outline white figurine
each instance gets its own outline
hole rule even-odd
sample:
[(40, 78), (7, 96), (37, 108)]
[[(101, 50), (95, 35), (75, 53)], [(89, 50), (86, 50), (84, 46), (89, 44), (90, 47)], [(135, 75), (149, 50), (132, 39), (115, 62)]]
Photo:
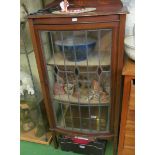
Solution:
[(60, 2), (61, 11), (63, 11), (67, 12), (67, 7), (69, 6), (69, 2), (66, 0)]
[(22, 71), (20, 73), (20, 79), (21, 83), (20, 88), (20, 94), (23, 95), (24, 95), (24, 90), (27, 90), (28, 94), (33, 95), (34, 95), (35, 91), (34, 93), (33, 83), (30, 75)]

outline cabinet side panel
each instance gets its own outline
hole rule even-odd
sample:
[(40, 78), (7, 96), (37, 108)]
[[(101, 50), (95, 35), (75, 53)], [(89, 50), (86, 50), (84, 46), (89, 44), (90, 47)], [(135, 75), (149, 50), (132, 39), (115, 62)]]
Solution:
[(124, 39), (125, 29), (125, 25), (126, 15), (120, 15), (120, 21), (119, 30), (118, 34), (119, 33), (118, 41), (117, 45), (118, 43), (117, 56), (117, 73), (116, 84), (116, 88), (115, 105), (115, 113), (114, 130), (115, 130), (114, 135), (115, 133), (114, 142), (114, 153), (115, 155), (117, 151), (118, 141), (118, 134), (119, 128), (120, 116), (121, 100), (122, 84), (122, 77), (121, 77), (123, 65), (124, 49)]
[(38, 32), (35, 31), (33, 25), (33, 20), (29, 19), (29, 23), (30, 31), (32, 39), (33, 45), (34, 50), (37, 63), (38, 71), (39, 71), (39, 75), (41, 83), (43, 94), (45, 102), (45, 106), (48, 117), (49, 123), (51, 128), (54, 128), (55, 127), (54, 116), (51, 108), (49, 95), (49, 91), (47, 86), (46, 85), (46, 73), (44, 68), (44, 63), (41, 50), (39, 39), (39, 35)]

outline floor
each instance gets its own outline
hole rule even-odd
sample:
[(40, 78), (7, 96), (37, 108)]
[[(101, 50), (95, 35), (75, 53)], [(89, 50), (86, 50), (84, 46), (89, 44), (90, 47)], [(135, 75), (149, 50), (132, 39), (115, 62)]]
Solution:
[[(21, 141), (20, 144), (20, 155), (77, 155), (76, 153), (68, 152), (61, 151), (60, 149), (53, 149), (55, 148), (51, 145), (43, 145), (29, 142)], [(105, 155), (112, 155), (112, 143), (108, 143), (106, 149)]]

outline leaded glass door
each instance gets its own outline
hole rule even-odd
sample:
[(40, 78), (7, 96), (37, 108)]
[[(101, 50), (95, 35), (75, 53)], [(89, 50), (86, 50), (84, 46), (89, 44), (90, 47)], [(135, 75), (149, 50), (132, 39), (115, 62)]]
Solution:
[(110, 128), (111, 117), (112, 97), (112, 81), (114, 80), (111, 75), (112, 75), (112, 66), (113, 34), (113, 29), (111, 28), (106, 29), (98, 28), (99, 29), (77, 30), (63, 30), (39, 31), (41, 45), (45, 63), (47, 76), (51, 99), (51, 103), (53, 108), (55, 118), (56, 126), (57, 128), (75, 131), (95, 133), (98, 132), (109, 132)]

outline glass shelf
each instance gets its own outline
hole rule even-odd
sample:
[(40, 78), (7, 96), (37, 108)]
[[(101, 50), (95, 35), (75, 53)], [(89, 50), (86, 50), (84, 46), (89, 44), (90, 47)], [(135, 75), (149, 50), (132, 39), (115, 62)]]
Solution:
[[(97, 66), (99, 65), (98, 56), (96, 55), (90, 55), (87, 60), (80, 61), (81, 62), (77, 62), (76, 61), (76, 65), (80, 67), (85, 66), (87, 66), (87, 62), (88, 60), (88, 66), (91, 67)], [(58, 53), (56, 53), (55, 56), (50, 59), (47, 63), (47, 65), (51, 65), (64, 66), (64, 58), (62, 54)], [(100, 65), (103, 66), (109, 66), (110, 64), (110, 56), (108, 52), (106, 53), (102, 56), (101, 54), (101, 60)], [(65, 65), (68, 66), (74, 66), (75, 64), (75, 62), (70, 61), (66, 60), (65, 61)], [(96, 51), (95, 53), (97, 53)]]
[(88, 97), (86, 96), (81, 97), (78, 101), (78, 98), (75, 97), (71, 95), (69, 95), (69, 98), (67, 94), (63, 94), (65, 95), (58, 95), (54, 96), (54, 100), (61, 102), (68, 103), (66, 102), (70, 102), (70, 104), (78, 104), (79, 103), (81, 105), (85, 105), (92, 104), (96, 105), (100, 103), (101, 104), (108, 105), (110, 101), (109, 102), (109, 97), (107, 97), (107, 100), (103, 102), (103, 101), (100, 100), (102, 99), (98, 100), (100, 99), (96, 99), (88, 100)]

